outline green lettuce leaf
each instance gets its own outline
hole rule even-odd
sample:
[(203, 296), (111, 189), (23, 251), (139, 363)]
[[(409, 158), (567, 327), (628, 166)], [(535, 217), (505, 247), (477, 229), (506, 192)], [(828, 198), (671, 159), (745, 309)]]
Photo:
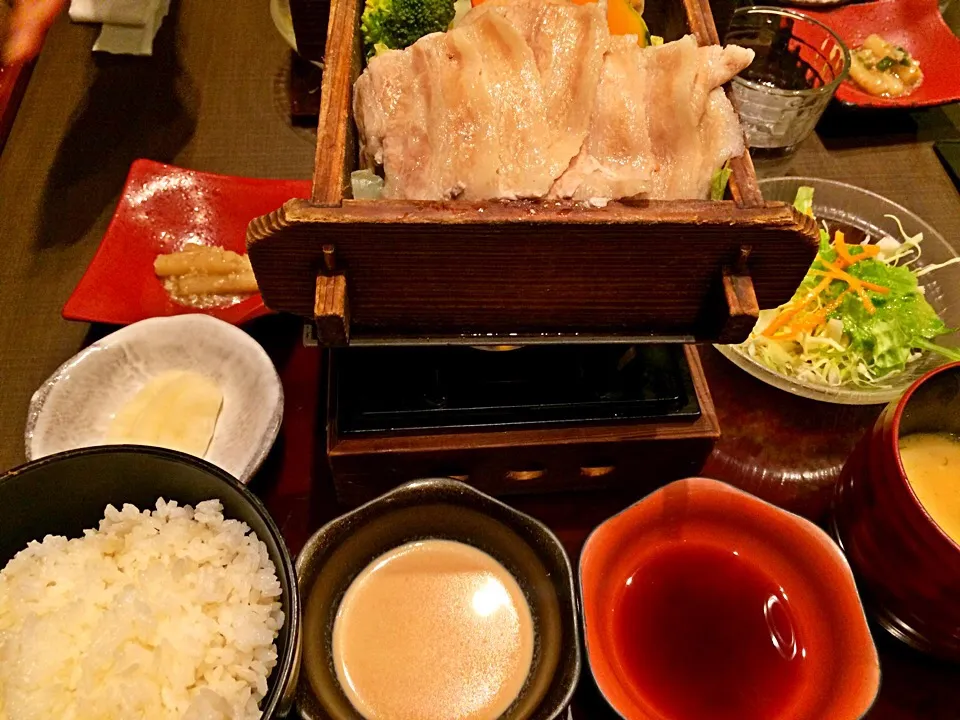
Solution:
[(812, 206), (814, 193), (813, 187), (803, 186), (798, 189), (794, 202), (794, 206), (798, 211), (811, 217), (814, 217)]
[(848, 268), (847, 272), (856, 278), (889, 288), (889, 293), (867, 292), (875, 310), (871, 314), (854, 292), (846, 295), (841, 305), (831, 316), (842, 319), (844, 332), (850, 339), (851, 347), (859, 352), (878, 377), (904, 370), (913, 352), (938, 336), (947, 333), (949, 329), (919, 291), (917, 279), (909, 269), (890, 265), (874, 260), (864, 260)]
[(711, 181), (710, 200), (717, 201), (723, 200), (725, 195), (727, 186), (732, 172), (729, 162), (714, 172)]

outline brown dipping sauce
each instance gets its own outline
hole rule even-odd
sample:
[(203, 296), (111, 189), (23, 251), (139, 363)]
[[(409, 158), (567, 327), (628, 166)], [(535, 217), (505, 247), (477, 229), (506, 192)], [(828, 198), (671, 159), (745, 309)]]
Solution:
[(653, 555), (629, 577), (612, 614), (613, 627), (619, 637), (618, 662), (634, 686), (658, 713), (675, 720), (768, 720), (785, 715), (801, 684), (806, 654), (784, 591), (759, 568), (733, 552), (705, 545), (679, 542)]
[(333, 629), (333, 658), (338, 680), (351, 704), (366, 720), (494, 720), (500, 717), (519, 695), (531, 668), (534, 643), (533, 621), (527, 601), (514, 577), (495, 558), (467, 544), (446, 540), (432, 539), (405, 544), (380, 556), (357, 576), (346, 592), (338, 610)]

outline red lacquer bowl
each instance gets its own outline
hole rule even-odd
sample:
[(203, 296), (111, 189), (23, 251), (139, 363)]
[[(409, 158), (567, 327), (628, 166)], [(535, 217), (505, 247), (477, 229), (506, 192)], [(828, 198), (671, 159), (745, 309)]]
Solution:
[(893, 44), (906, 48), (919, 63), (924, 75), (923, 83), (910, 94), (896, 98), (885, 98), (871, 95), (863, 91), (849, 78), (838, 87), (835, 96), (840, 102), (861, 107), (882, 108), (895, 107), (906, 108), (942, 105), (960, 100), (960, 38), (956, 37), (944, 21), (939, 11), (938, 0), (874, 0), (873, 2), (857, 3), (830, 10), (813, 11), (804, 6), (803, 12), (817, 19), (835, 31), (851, 51), (860, 46), (869, 35), (877, 33)]
[(899, 454), (899, 438), (912, 432), (939, 431), (960, 434), (960, 362), (934, 370), (914, 383), (899, 400), (891, 402), (859, 444), (844, 467), (838, 487), (834, 511), (834, 530), (860, 582), (865, 604), (881, 625), (895, 636), (922, 651), (960, 661), (960, 546), (944, 533), (923, 508), (905, 477)]
[(65, 319), (124, 325), (148, 318), (201, 312), (233, 324), (240, 324), (269, 313), (258, 293), (233, 306), (200, 311), (173, 302), (154, 273), (153, 264), (157, 254), (179, 250), (186, 242), (217, 246), (240, 253), (246, 253), (246, 228), (252, 219), (276, 210), (289, 199), (310, 197), (310, 181), (266, 180), (204, 173), (141, 159), (132, 164), (120, 201), (95, 256), (61, 312)]
[[(613, 614), (627, 581), (656, 554), (685, 542), (737, 553), (778, 585), (789, 600), (790, 611), (804, 652), (799, 683), (785, 709), (777, 714), (778, 720), (808, 720), (812, 718), (855, 720), (867, 712), (879, 691), (879, 662), (849, 566), (838, 547), (827, 534), (808, 521), (718, 481), (696, 478), (672, 482), (599, 526), (587, 540), (580, 559), (580, 580), (588, 663), (599, 690), (618, 713), (629, 720), (673, 720), (647, 698), (622, 666), (623, 644), (631, 639), (619, 636)], [(696, 694), (696, 686), (684, 690)], [(752, 680), (743, 678), (746, 688)]]

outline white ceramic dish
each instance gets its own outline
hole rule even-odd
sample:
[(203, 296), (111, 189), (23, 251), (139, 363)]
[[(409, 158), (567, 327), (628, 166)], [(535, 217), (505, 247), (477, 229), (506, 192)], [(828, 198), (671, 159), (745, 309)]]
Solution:
[(28, 461), (65, 450), (105, 444), (105, 434), (116, 412), (156, 375), (171, 370), (194, 370), (215, 379), (223, 394), (223, 406), (205, 459), (247, 483), (266, 457), (275, 440), (282, 420), (283, 392), (279, 377), (269, 357), (257, 342), (241, 330), (225, 322), (200, 314), (142, 320), (102, 338), (66, 362), (36, 391), (30, 403), (25, 434), (25, 448)]

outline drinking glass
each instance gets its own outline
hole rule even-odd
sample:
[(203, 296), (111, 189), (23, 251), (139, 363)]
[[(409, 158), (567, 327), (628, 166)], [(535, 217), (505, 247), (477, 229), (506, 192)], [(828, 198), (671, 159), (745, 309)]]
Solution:
[(774, 7), (755, 6), (739, 8), (733, 15), (724, 41), (754, 50), (756, 56), (750, 66), (733, 79), (732, 85), (740, 116), (752, 153), (763, 155), (786, 155), (793, 151), (813, 130), (838, 86), (848, 75), (850, 63), (849, 51), (839, 37), (825, 25), (798, 12)]

